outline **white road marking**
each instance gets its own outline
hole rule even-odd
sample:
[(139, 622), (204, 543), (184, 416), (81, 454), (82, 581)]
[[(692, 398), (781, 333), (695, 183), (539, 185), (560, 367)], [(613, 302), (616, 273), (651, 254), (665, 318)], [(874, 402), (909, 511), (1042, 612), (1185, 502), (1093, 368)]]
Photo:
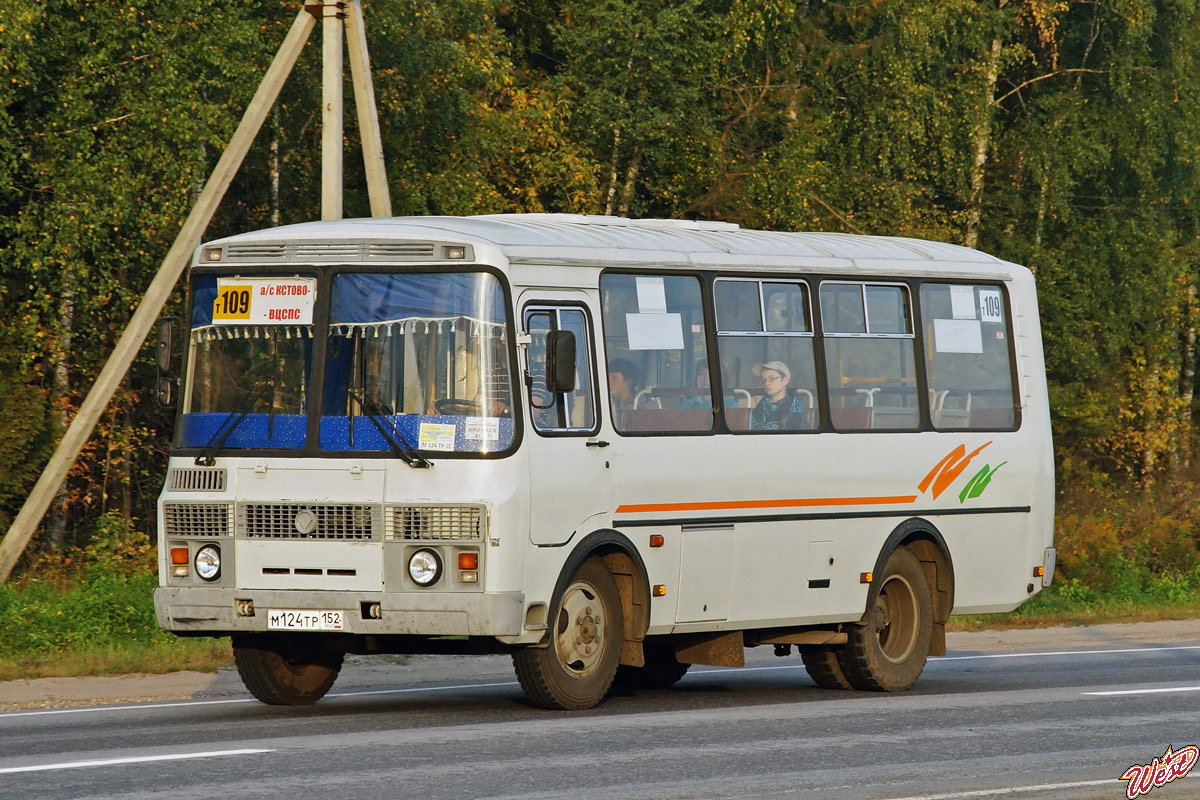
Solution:
[(1042, 652), (985, 654), (961, 656), (949, 656), (931, 657), (929, 661), (944, 661), (994, 659), (1029, 657), (1052, 656), (1063, 656), (1105, 654), (1134, 653), (1185, 650), (1200, 650), (1200, 645), (1193, 645), (1189, 646), (1170, 646), (1096, 650), (1048, 651)]
[(967, 798), (996, 797), (1002, 796), (1052, 791), (1093, 786), (1098, 786), (1122, 782), (1118, 779), (1098, 780), (1068, 783), (1046, 784), (1042, 785), (984, 790), (976, 790), (912, 796), (900, 798), (891, 798), (888, 800), (963, 800)]
[(1136, 695), (1147, 694), (1200, 691), (1200, 686), (1192, 686), (1188, 687), (1175, 687), (1144, 689), (1083, 692), (1084, 695), (1105, 696)]
[(209, 705), (248, 703), (258, 702), (252, 698), (238, 698), (221, 700), (203, 700), (181, 701), (172, 703), (130, 704), (116, 706), (94, 706), (34, 711), (21, 711), (0, 713), (0, 719), (31, 716), (91, 713), (105, 711), (122, 711)]
[(5, 774), (82, 768), (152, 762), (256, 754), (275, 752), (268, 749), (241, 749), (237, 750), (215, 751), (196, 753), (172, 754), (153, 756), (119, 758), (87, 761), (67, 762), (62, 763), (10, 768), (0, 768), (0, 774)]

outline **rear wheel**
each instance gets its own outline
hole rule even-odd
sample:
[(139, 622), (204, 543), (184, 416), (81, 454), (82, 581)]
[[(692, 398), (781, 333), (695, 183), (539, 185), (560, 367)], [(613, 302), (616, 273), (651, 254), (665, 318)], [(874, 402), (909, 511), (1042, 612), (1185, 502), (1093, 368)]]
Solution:
[(323, 641), (301, 638), (291, 640), (254, 636), (234, 636), (233, 641), (234, 660), (241, 680), (254, 697), (264, 703), (272, 705), (310, 705), (322, 698), (335, 682), (343, 661), (343, 653), (331, 651)]
[(843, 671), (838, 660), (838, 651), (831, 649), (807, 651), (802, 650), (800, 654), (807, 672), (814, 682), (821, 688), (830, 689), (848, 690), (853, 688)]
[(927, 660), (932, 630), (932, 600), (928, 582), (918, 559), (908, 550), (898, 549), (889, 558), (882, 572), (878, 593), (864, 623), (847, 627), (848, 643), (839, 651), (838, 662), (849, 683), (856, 689), (879, 691), (903, 691), (909, 689), (920, 675)]
[(647, 641), (642, 644), (645, 662), (643, 667), (624, 665), (619, 666), (614, 684), (625, 690), (650, 689), (665, 689), (677, 683), (688, 671), (690, 664), (682, 663), (677, 660), (673, 647), (668, 644)]
[(619, 662), (623, 620), (617, 585), (608, 567), (600, 559), (589, 559), (580, 566), (556, 604), (553, 614), (549, 646), (519, 650), (512, 657), (517, 678), (530, 701), (542, 708), (565, 710), (581, 710), (590, 708), (602, 700), (612, 684)]

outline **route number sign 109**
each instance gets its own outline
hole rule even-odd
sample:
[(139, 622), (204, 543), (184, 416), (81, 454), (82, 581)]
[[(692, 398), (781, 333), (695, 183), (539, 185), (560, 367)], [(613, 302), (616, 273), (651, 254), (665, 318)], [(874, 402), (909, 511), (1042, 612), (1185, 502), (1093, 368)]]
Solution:
[(212, 320), (214, 325), (243, 324), (287, 325), (312, 325), (316, 286), (315, 278), (287, 278), (220, 278), (217, 282), (217, 294), (212, 307)]

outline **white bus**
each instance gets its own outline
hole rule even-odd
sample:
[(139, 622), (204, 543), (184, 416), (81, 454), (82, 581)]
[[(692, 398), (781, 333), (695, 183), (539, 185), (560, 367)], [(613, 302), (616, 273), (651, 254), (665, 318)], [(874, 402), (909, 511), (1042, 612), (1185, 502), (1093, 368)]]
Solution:
[(896, 692), (913, 686), (929, 655), (943, 654), (949, 614), (1010, 611), (1050, 582), (1053, 572), (1053, 459), (1036, 294), (1029, 270), (964, 247), (900, 238), (751, 231), (726, 223), (556, 215), (333, 220), (258, 231), (202, 244), (191, 266), (187, 349), (180, 376), (180, 411), (159, 513), (160, 585), (154, 599), (160, 625), (184, 636), (231, 636), (236, 664), (249, 691), (268, 704), (312, 704), (330, 690), (346, 654), (511, 652), (519, 682), (534, 705), (560, 709), (591, 708), (618, 682), (630, 687), (670, 686), (693, 664), (742, 665), (745, 647), (772, 645), (779, 656), (796, 651), (819, 686)]

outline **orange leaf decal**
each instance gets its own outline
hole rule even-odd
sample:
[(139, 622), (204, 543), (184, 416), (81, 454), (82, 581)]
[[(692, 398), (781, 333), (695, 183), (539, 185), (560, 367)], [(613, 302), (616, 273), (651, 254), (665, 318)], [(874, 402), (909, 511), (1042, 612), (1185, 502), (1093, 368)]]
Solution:
[(992, 442), (988, 441), (964, 457), (966, 446), (961, 444), (944, 457), (925, 477), (918, 486), (921, 493), (925, 492), (932, 482), (932, 494), (935, 499), (964, 471), (971, 461), (977, 455)]

